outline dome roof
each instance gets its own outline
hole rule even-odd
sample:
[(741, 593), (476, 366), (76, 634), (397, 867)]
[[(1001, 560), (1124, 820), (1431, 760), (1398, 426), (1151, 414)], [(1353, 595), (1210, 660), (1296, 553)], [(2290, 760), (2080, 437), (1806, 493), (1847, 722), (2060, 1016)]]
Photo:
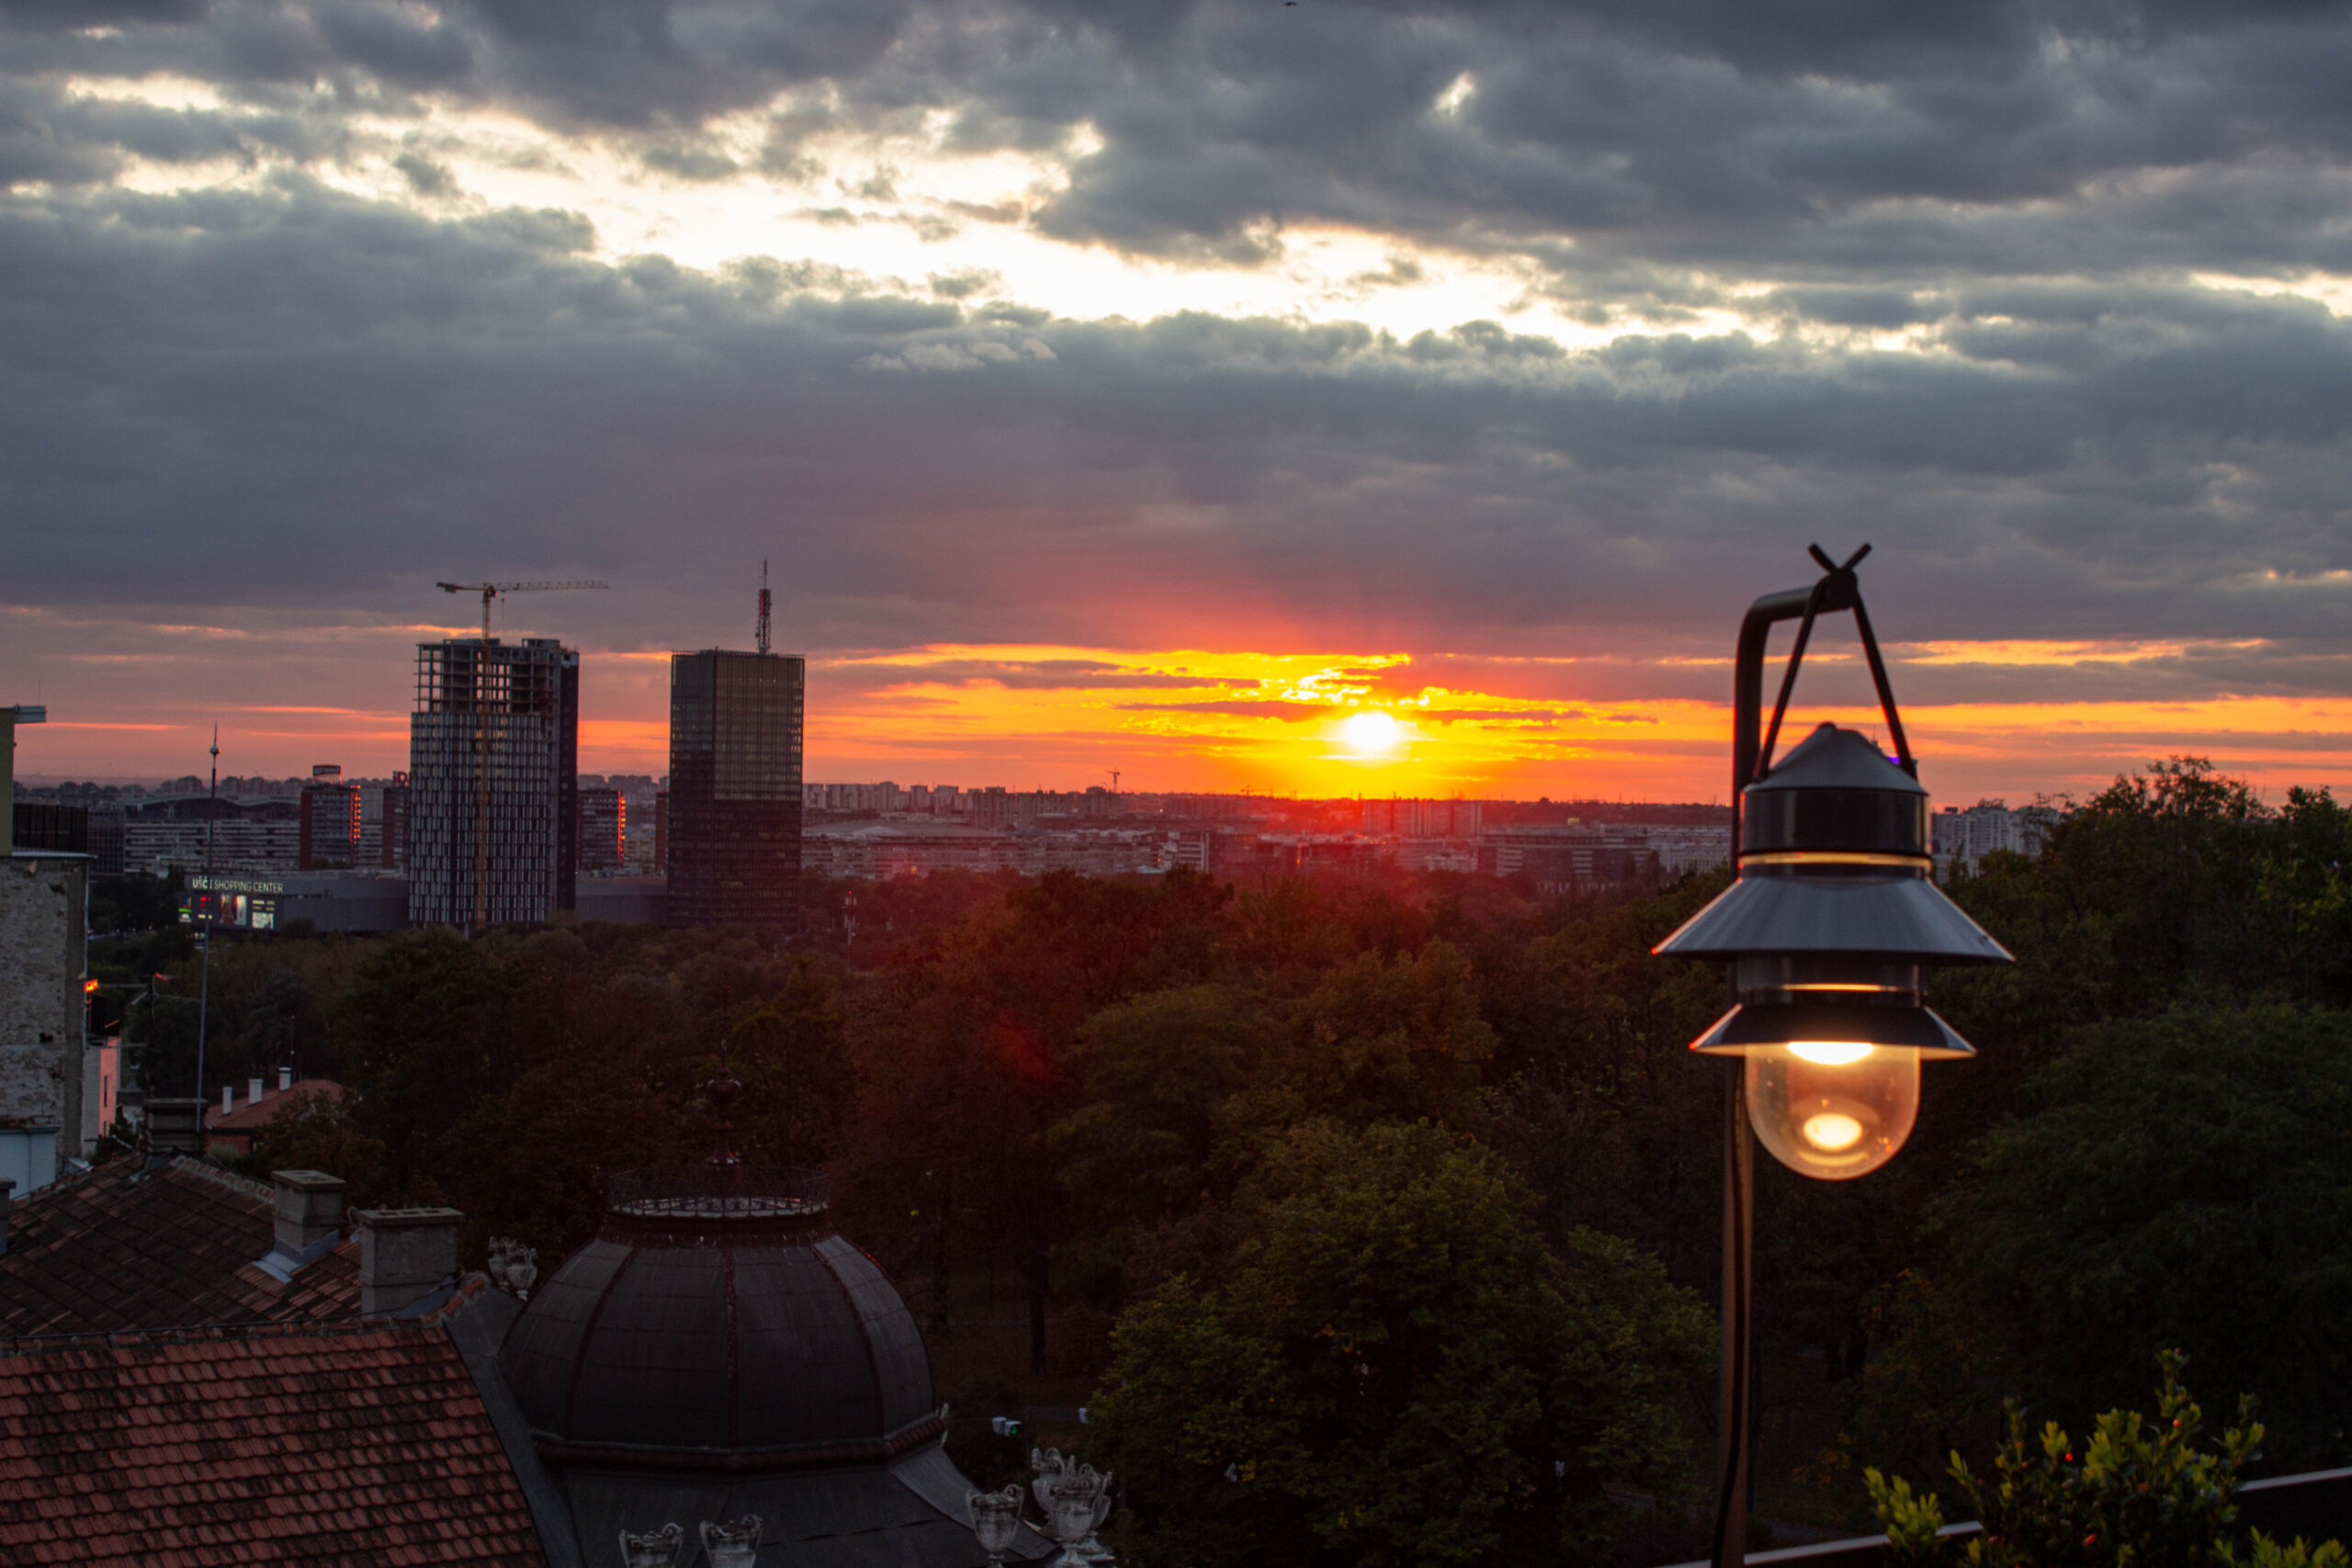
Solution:
[(827, 1179), (819, 1173), (694, 1167), (616, 1177), (603, 1230), (543, 1285), (516, 1321), (500, 1350), (500, 1367), (544, 1455), (558, 1463), (741, 1472), (885, 1461), (940, 1435), (927, 1357), (911, 1314), (872, 1260), (836, 1234), (826, 1218)]

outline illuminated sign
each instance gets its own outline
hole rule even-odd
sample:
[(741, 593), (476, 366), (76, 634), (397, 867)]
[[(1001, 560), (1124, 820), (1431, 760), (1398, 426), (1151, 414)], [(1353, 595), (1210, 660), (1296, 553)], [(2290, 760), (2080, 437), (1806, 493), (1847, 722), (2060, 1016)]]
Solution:
[(254, 880), (198, 874), (189, 874), (187, 886), (195, 890), (224, 893), (277, 895), (285, 892), (283, 884), (276, 881)]

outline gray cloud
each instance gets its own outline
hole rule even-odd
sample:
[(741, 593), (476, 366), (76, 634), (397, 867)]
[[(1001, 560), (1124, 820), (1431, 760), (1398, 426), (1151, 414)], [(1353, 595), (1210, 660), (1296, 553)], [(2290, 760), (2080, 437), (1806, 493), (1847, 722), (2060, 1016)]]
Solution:
[[(2352, 30), (2340, 9), (1816, 6), (1724, 6), (1412, 8), (474, 4), (430, 23), (405, 6), (222, 2), (209, 10), (118, 7), (110, 38), (68, 28), (57, 6), (12, 7), (0, 88), (0, 484), (16, 602), (321, 603), (409, 615), (435, 574), (605, 574), (624, 591), (578, 611), (621, 645), (689, 644), (718, 581), (770, 553), (794, 637), (820, 649), (957, 640), (1578, 654), (1584, 672), (1476, 688), (1549, 701), (1721, 694), (1721, 671), (1615, 657), (1713, 654), (1753, 592), (1804, 577), (1803, 544), (1871, 541), (1881, 626), (1906, 638), (2183, 637), (2188, 652), (2126, 664), (1905, 671), (1923, 696), (2341, 693), (2352, 605), (2345, 479), (2352, 437), (2352, 327), (2312, 302), (2199, 287), (2192, 272), (2352, 270), (2346, 160)], [(795, 174), (814, 133), (949, 110), (960, 146), (1048, 148), (1083, 120), (1103, 142), (1039, 210), (965, 212), (1081, 243), (1258, 265), (1306, 222), (1352, 224), (1409, 245), (1506, 260), (1589, 320), (1690, 319), (1585, 352), (1486, 321), (1397, 339), (1368, 328), (1217, 317), (1078, 322), (945, 269), (910, 293), (814, 259), (757, 258), (707, 275), (653, 257), (602, 265), (584, 220), (568, 212), (463, 212), (447, 169), (420, 146), (400, 167), (441, 220), (329, 189), (358, 109), (398, 120), (428, 87), (572, 126), (616, 127), (650, 166), (718, 178), (707, 119), (823, 80), (834, 107), (772, 130), (768, 166)], [(231, 159), (261, 172), (250, 189), (153, 197), (110, 186), (128, 160)], [(63, 76), (170, 73), (221, 84), (218, 112), (69, 97)], [(1019, 685), (1150, 684), (1117, 672), (991, 663), (945, 677)], [(1697, 311), (1737, 306), (1753, 333), (1699, 332)], [(1216, 711), (1291, 711), (1238, 696)]]
[(577, 223), (521, 212), (440, 224), (293, 184), (274, 197), (97, 197), (0, 220), (0, 320), (16, 352), (4, 436), (20, 596), (61, 603), (100, 578), (155, 600), (234, 601), (262, 567), (274, 592), (397, 602), (421, 572), (594, 570), (628, 582), (654, 642), (698, 556), (778, 550), (795, 563), (784, 587), (794, 621), (825, 641), (1182, 637), (1259, 616), (1361, 647), (1395, 639), (1491, 651), (1597, 651), (1638, 628), (1652, 649), (1714, 651), (1715, 625), (1761, 582), (1798, 574), (1803, 540), (1877, 540), (1886, 621), (1910, 637), (2182, 635), (2332, 639), (2348, 629), (2342, 581), (2249, 585), (2248, 572), (2325, 573), (2352, 568), (2339, 494), (2352, 350), (2344, 330), (2294, 301), (2117, 299), (2110, 333), (2086, 347), (2064, 299), (1943, 360), (1826, 353), (1736, 341), (1639, 340), (1586, 355), (1517, 355), (1506, 334), (1470, 331), (1420, 345), (1359, 330), (1183, 316), (1141, 325), (1047, 321), (1029, 330), (1053, 355), (977, 357), (968, 375), (911, 379), (856, 370), (877, 355), (964, 352), (1001, 341), (1000, 330), (936, 299), (815, 296), (754, 269), (720, 281), (651, 262), (616, 271), (577, 258)]

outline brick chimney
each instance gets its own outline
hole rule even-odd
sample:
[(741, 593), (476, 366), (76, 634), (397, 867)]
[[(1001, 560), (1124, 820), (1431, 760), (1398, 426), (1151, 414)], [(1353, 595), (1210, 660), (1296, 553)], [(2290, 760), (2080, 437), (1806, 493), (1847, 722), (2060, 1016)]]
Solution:
[(194, 1156), (201, 1151), (199, 1115), (202, 1100), (190, 1098), (150, 1100), (147, 1109), (147, 1124), (151, 1151), (156, 1154), (175, 1153)]
[(317, 1170), (290, 1169), (273, 1172), (276, 1203), (273, 1249), (257, 1262), (258, 1267), (281, 1281), (334, 1248), (340, 1242), (346, 1182)]
[(456, 1276), (458, 1233), (464, 1215), (451, 1208), (387, 1208), (352, 1212), (360, 1244), (361, 1315), (365, 1318), (389, 1317), (432, 1295)]
[(13, 1190), (16, 1184), (13, 1179), (0, 1178), (0, 1255), (5, 1255), (7, 1249), (10, 1213)]

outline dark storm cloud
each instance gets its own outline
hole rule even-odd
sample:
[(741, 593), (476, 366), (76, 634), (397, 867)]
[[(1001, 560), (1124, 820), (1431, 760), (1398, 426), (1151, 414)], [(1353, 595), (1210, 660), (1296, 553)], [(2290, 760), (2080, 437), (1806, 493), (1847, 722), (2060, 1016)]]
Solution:
[[(1916, 637), (2167, 635), (2281, 639), (2306, 653), (2345, 639), (2352, 542), (2339, 487), (2352, 410), (2352, 334), (2303, 302), (2121, 290), (2086, 337), (2087, 303), (2063, 292), (2000, 297), (2001, 323), (1954, 314), (1949, 355), (1845, 354), (1737, 340), (1643, 339), (1573, 355), (1487, 328), (1402, 342), (1363, 330), (1180, 315), (1149, 323), (993, 321), (936, 299), (841, 295), (825, 269), (747, 266), (716, 278), (650, 260), (615, 269), (585, 259), (577, 219), (517, 211), (440, 223), (288, 179), (273, 194), (62, 198), (0, 216), (0, 330), (12, 348), (0, 398), (0, 502), (12, 520), (13, 598), (71, 603), (102, 581), (123, 597), (189, 604), (355, 599), (395, 613), (439, 572), (591, 572), (616, 581), (615, 636), (677, 642), (690, 562), (775, 552), (786, 619), (819, 647), (949, 640), (1253, 641), (1249, 626), (1312, 626), (1332, 642), (1592, 653), (1637, 635), (1651, 651), (1715, 653), (1715, 624), (1765, 581), (1803, 577), (1802, 544), (1878, 542), (1881, 617)], [(2260, 690), (2333, 689), (2338, 667), (2218, 649), (2199, 654), (2198, 681)], [(1087, 672), (1003, 669), (974, 676), (1079, 682)]]

